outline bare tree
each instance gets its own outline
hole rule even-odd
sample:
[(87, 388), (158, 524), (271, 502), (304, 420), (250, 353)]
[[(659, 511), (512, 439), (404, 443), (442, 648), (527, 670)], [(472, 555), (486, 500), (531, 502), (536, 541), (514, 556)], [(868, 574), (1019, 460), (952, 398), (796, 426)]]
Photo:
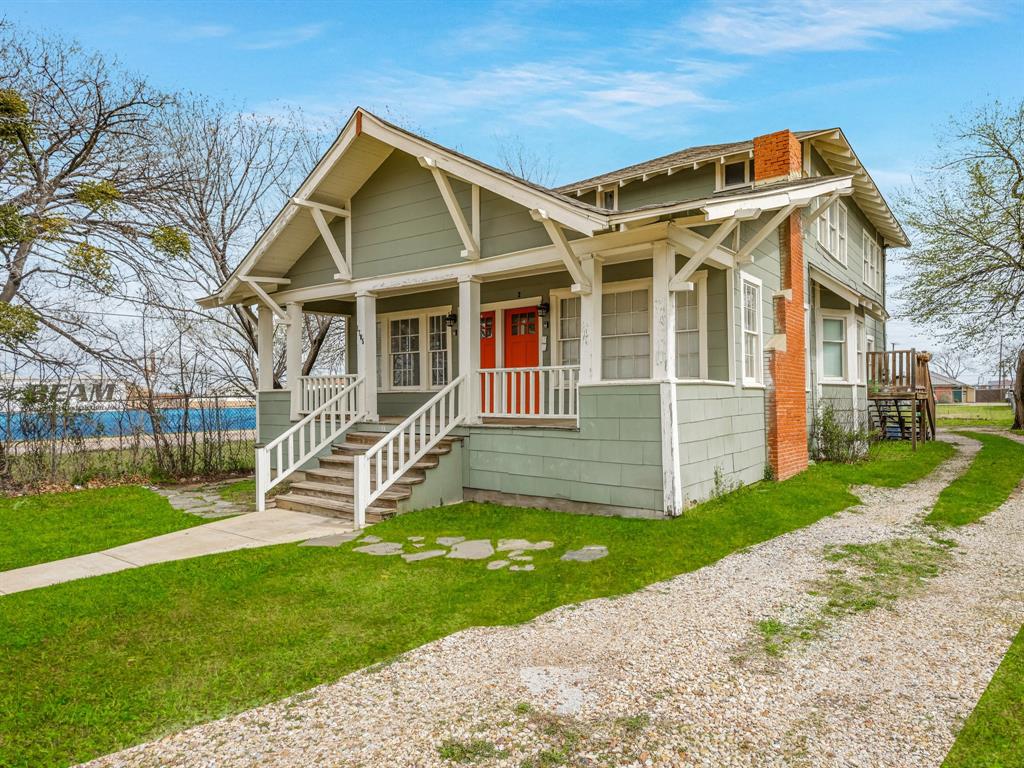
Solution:
[(959, 346), (970, 345), (972, 349), (992, 349), (1000, 336), (1012, 346), (1017, 363), (1013, 388), (1015, 407), (1014, 428), (1024, 428), (1024, 101), (1011, 106), (995, 103), (962, 120), (953, 121), (939, 164), (899, 200), (900, 210), (917, 235), (918, 244), (905, 256), (910, 273), (902, 292), (908, 316), (932, 326), (940, 336)]
[(930, 362), (939, 372), (952, 379), (959, 379), (969, 367), (971, 363), (970, 358), (962, 351), (955, 349), (946, 349), (933, 354)]
[(516, 134), (498, 137), (497, 155), (500, 166), (515, 176), (543, 187), (549, 187), (553, 185), (556, 174), (556, 170), (550, 154), (542, 154), (526, 145), (521, 136)]
[(176, 185), (174, 171), (165, 163), (153, 130), (153, 120), (172, 99), (97, 54), (89, 54), (61, 39), (26, 35), (8, 26), (0, 28), (0, 259), (0, 345), (19, 351), (42, 331), (102, 358), (106, 351), (80, 332), (82, 323), (72, 310), (87, 300), (101, 301), (133, 279), (134, 266), (123, 257), (141, 241), (149, 240), (162, 223), (153, 219), (154, 201)]

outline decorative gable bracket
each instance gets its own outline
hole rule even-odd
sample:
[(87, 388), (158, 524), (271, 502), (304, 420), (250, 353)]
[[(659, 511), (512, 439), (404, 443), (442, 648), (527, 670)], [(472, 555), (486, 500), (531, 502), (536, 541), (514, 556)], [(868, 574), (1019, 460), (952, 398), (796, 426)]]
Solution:
[(591, 284), (585, 275), (579, 258), (572, 249), (561, 225), (550, 218), (547, 212), (542, 209), (532, 209), (529, 214), (536, 221), (543, 225), (557, 252), (574, 282), (571, 292), (589, 295), (592, 290)]
[[(305, 199), (293, 197), (291, 202), (298, 206), (308, 208), (324, 242), (329, 251), (338, 271), (336, 278), (344, 280), (352, 280), (351, 260), (351, 214), (349, 210)], [(329, 227), (329, 223), (326, 215), (343, 217), (345, 221), (345, 253), (342, 252)]]
[(419, 157), (418, 161), (421, 166), (431, 172), (436, 184), (464, 246), (459, 256), (465, 259), (476, 260), (480, 259), (479, 214), (479, 187), (472, 185), (472, 193), (471, 213), (473, 221), (472, 226), (467, 222), (461, 206), (456, 197), (447, 174), (439, 168), (435, 159), (428, 157)]

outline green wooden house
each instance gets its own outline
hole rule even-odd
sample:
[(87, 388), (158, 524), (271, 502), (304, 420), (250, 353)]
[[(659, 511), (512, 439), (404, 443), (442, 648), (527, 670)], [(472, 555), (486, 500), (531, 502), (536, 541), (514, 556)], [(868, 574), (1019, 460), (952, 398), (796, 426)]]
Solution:
[[(258, 306), (259, 365), (257, 474), (260, 502), (282, 480), (290, 484), (273, 502), (287, 508), (353, 517), (358, 525), (396, 512), (472, 498), (600, 513), (675, 515), (720, 487), (789, 476), (807, 467), (809, 425), (823, 402), (831, 402), (855, 419), (868, 418), (867, 354), (885, 346), (885, 249), (908, 244), (906, 236), (840, 129), (774, 133), (748, 140), (693, 148), (554, 189), (541, 187), (453, 151), (357, 109), (329, 150), (223, 286), (199, 303), (209, 308), (241, 303)], [(302, 313), (342, 314), (348, 318), (348, 371), (331, 376), (301, 376)], [(287, 325), (287, 388), (272, 388), (273, 334), (277, 323)]]

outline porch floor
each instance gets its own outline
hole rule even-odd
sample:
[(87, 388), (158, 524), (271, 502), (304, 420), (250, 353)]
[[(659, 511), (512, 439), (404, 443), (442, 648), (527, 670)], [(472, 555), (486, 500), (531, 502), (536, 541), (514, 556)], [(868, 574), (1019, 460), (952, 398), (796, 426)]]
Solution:
[[(578, 426), (576, 419), (539, 418), (519, 417), (514, 418), (504, 417), (490, 417), (484, 416), (482, 424), (473, 426), (494, 427), (547, 428), (556, 429), (567, 429), (576, 430)], [(383, 424), (397, 425), (408, 417), (402, 416), (381, 416), (378, 423)]]

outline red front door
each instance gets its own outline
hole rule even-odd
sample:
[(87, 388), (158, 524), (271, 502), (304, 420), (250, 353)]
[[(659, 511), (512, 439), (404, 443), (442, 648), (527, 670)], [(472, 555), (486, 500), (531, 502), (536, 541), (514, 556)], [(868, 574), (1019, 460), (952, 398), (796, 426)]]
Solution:
[[(480, 369), (492, 369), (496, 367), (496, 341), (497, 335), (495, 310), (480, 312)], [(494, 395), (494, 381), (493, 374), (488, 375), (482, 375), (481, 408), (481, 413), (491, 413), (495, 412)]]
[[(531, 368), (539, 366), (539, 320), (536, 306), (505, 310), (504, 355), (504, 368)], [(506, 413), (512, 414), (539, 413), (539, 400), (540, 382), (537, 372), (510, 372), (505, 375), (503, 405)]]

